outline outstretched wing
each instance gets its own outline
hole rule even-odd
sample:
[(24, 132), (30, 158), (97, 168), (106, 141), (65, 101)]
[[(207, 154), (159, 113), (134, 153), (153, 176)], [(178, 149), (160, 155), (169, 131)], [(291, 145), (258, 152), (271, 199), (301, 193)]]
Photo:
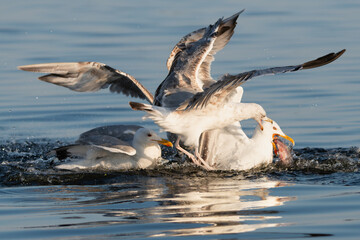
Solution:
[[(222, 49), (228, 43), (234, 32), (234, 30), (238, 16), (244, 11), (244, 9), (239, 12), (225, 19), (223, 19), (220, 25), (219, 36), (215, 43), (214, 44), (214, 50), (218, 51)], [(180, 46), (185, 46), (189, 44), (190, 43), (195, 42), (201, 39), (206, 31), (206, 27), (205, 27), (194, 31), (186, 35), (175, 45), (170, 54), (168, 58), (166, 64), (169, 71), (170, 69), (172, 64), (178, 52), (182, 51), (183, 49), (184, 48)]]
[(39, 77), (40, 80), (62, 86), (78, 92), (90, 92), (97, 91), (101, 89), (109, 87), (111, 92), (122, 93), (127, 96), (136, 97), (147, 100), (148, 102), (153, 103), (153, 96), (145, 87), (132, 76), (124, 72), (112, 68), (103, 63), (93, 62), (70, 62), (66, 63), (48, 63), (28, 65), (17, 67), (21, 70), (35, 72), (48, 73), (50, 74)]
[[(220, 23), (218, 32), (217, 37), (210, 52), (207, 55), (201, 65), (199, 71), (199, 77), (204, 83), (205, 87), (207, 87), (213, 83), (214, 81), (211, 76), (210, 69), (211, 71), (211, 64), (214, 59), (214, 55), (225, 47), (230, 40), (234, 32), (237, 22), (236, 22), (239, 16), (244, 10), (243, 10), (225, 19), (222, 19)], [(178, 53), (186, 49), (188, 45), (199, 40), (203, 37), (205, 33), (207, 28), (202, 28), (188, 34), (181, 39), (175, 46), (171, 52), (169, 57), (167, 60), (167, 67), (169, 71)]]
[[(170, 102), (176, 102), (176, 107), (187, 98), (197, 92), (202, 92), (204, 83), (199, 77), (201, 65), (208, 54), (212, 49), (215, 41), (218, 35), (219, 26), (223, 19), (219, 19), (214, 25), (209, 25), (206, 30), (201, 39), (188, 45), (183, 51), (178, 52), (172, 65), (168, 75), (162, 83), (158, 87), (155, 93), (155, 105), (168, 106)], [(168, 101), (168, 98), (173, 100)]]
[(309, 69), (319, 67), (330, 63), (340, 57), (345, 51), (344, 49), (336, 53), (330, 53), (326, 55), (311, 61), (309, 61), (299, 65), (279, 67), (270, 68), (259, 70), (254, 70), (234, 75), (229, 74), (222, 76), (221, 80), (218, 81), (202, 92), (195, 94), (192, 98), (187, 100), (179, 106), (178, 110), (185, 110), (201, 108), (205, 107), (207, 104), (212, 103), (220, 102), (227, 97), (229, 93), (242, 84), (252, 78), (265, 75), (270, 75), (289, 72), (292, 72), (305, 69)]

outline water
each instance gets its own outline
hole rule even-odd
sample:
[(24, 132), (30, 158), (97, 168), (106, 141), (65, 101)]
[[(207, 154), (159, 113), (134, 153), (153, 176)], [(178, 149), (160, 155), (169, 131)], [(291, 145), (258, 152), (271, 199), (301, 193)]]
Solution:
[[(0, 239), (271, 239), (290, 239), (318, 237), (322, 239), (358, 239), (360, 218), (359, 192), (360, 120), (359, 70), (360, 5), (356, 0), (340, 1), (244, 1), (227, 0), (219, 2), (199, 1), (57, 1), (34, 0), (26, 2), (3, 0), (0, 9), (0, 119)], [(277, 121), (284, 131), (296, 141), (293, 166), (285, 168), (276, 164), (249, 172), (218, 172), (206, 173), (190, 166), (171, 162), (154, 170), (122, 172), (92, 172), (72, 173), (53, 169), (59, 161), (45, 154), (53, 148), (73, 142), (80, 133), (94, 127), (110, 124), (140, 124), (159, 131), (151, 121), (141, 121), (142, 113), (131, 111), (128, 106), (129, 98), (103, 90), (96, 93), (78, 93), (36, 80), (39, 74), (17, 71), (16, 66), (43, 62), (98, 61), (133, 75), (153, 93), (166, 74), (165, 61), (174, 44), (185, 34), (216, 21), (218, 17), (229, 16), (243, 8), (247, 9), (239, 18), (235, 34), (224, 50), (217, 54), (211, 71), (215, 77), (227, 72), (237, 73), (251, 69), (301, 63), (346, 47), (347, 52), (335, 62), (318, 69), (255, 79), (245, 84), (244, 101), (260, 103), (266, 110), (269, 116)], [(249, 133), (254, 124), (249, 121), (246, 125)]]

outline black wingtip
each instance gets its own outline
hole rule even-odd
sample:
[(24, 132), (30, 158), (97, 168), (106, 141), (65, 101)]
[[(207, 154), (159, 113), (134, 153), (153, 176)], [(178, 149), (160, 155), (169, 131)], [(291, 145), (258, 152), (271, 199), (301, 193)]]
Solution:
[(61, 77), (61, 75), (57, 74), (49, 74), (45, 75), (38, 77), (38, 80), (45, 81), (45, 82), (49, 82), (51, 83), (50, 79), (52, 79), (54, 77)]
[(152, 110), (148, 108), (147, 105), (146, 105), (142, 103), (133, 102), (129, 102), (130, 107), (134, 110), (140, 110), (138, 111), (145, 110)]
[(20, 66), (17, 66), (18, 71), (19, 70), (33, 72), (39, 72), (39, 70), (35, 67), (33, 66), (35, 65), (24, 65)]
[(17, 69), (20, 70), (26, 71), (26, 70), (25, 66), (17, 66)]
[(344, 49), (336, 53), (330, 53), (326, 55), (311, 61), (305, 62), (307, 63), (302, 64), (302, 69), (309, 69), (324, 66), (322, 65), (326, 65), (334, 61), (340, 57), (346, 50), (347, 49)]
[(245, 8), (243, 9), (237, 13), (235, 14), (234, 15), (238, 17), (239, 15), (243, 13), (246, 9)]
[(223, 22), (227, 22), (231, 20), (234, 22), (236, 22), (240, 14), (242, 14), (245, 10), (246, 9), (242, 9), (242, 10), (225, 19), (224, 18)]
[(55, 149), (48, 154), (53, 154), (54, 152), (56, 156), (59, 160), (63, 160), (71, 156), (71, 155), (68, 151), (69, 146), (63, 146), (65, 147), (60, 147)]

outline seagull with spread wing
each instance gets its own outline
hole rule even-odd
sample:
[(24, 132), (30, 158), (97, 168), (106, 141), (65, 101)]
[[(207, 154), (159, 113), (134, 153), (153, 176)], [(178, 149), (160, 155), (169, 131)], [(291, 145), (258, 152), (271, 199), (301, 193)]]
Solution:
[[(331, 54), (315, 60), (298, 65), (281, 67), (277, 67), (260, 70), (255, 70), (234, 75), (227, 74), (223, 75), (220, 79), (202, 91), (198, 92), (184, 101), (177, 108), (169, 107), (163, 107), (139, 103), (130, 102), (130, 106), (135, 110), (141, 110), (146, 112), (148, 117), (163, 129), (167, 131), (179, 135), (174, 147), (186, 154), (198, 165), (209, 169), (212, 167), (205, 161), (204, 161), (199, 153), (199, 141), (202, 133), (211, 130), (223, 128), (239, 121), (252, 118), (256, 120), (259, 124), (261, 129), (263, 129), (262, 122), (266, 117), (265, 111), (259, 104), (249, 103), (234, 102), (232, 97), (238, 93), (236, 89), (242, 84), (252, 78), (265, 75), (289, 72), (317, 67), (328, 63), (343, 53), (337, 54)], [(206, 30), (202, 38), (195, 42), (189, 43), (187, 47), (183, 50), (178, 52), (174, 59), (168, 76), (175, 81), (183, 80), (184, 83), (195, 82), (199, 82), (200, 69), (202, 64), (212, 49), (215, 41), (218, 35), (219, 27), (223, 19), (219, 19), (214, 25), (210, 25)], [(194, 146), (195, 156), (181, 148), (179, 144), (180, 139), (188, 146)], [(178, 90), (183, 91), (183, 88), (175, 88), (173, 92), (165, 91), (165, 95), (170, 92), (172, 99)]]
[[(269, 74), (274, 74), (318, 67), (330, 63), (342, 55), (345, 50), (335, 53), (331, 53), (313, 61), (300, 65), (265, 69), (252, 71), (235, 75), (228, 74), (221, 77), (219, 83), (210, 76), (210, 68), (215, 54), (227, 44), (233, 34), (237, 19), (241, 11), (228, 18), (219, 20), (217, 35), (215, 36), (211, 45), (202, 56), (196, 67), (184, 64), (187, 57), (193, 61), (192, 52), (187, 50), (204, 37), (207, 28), (202, 28), (191, 33), (182, 38), (174, 48), (169, 57), (167, 63), (169, 70), (169, 74), (156, 90), (155, 97), (138, 81), (132, 76), (124, 72), (112, 68), (104, 64), (95, 62), (53, 63), (49, 63), (20, 66), (19, 69), (27, 71), (50, 73), (38, 79), (63, 86), (75, 91), (85, 92), (92, 91), (96, 91), (103, 88), (109, 88), (111, 92), (121, 93), (146, 100), (151, 104), (167, 108), (177, 109), (183, 111), (206, 108), (207, 104), (214, 102), (217, 98), (224, 97), (222, 94), (226, 94), (226, 101), (236, 103), (241, 101), (243, 91), (240, 85), (247, 80), (257, 76)], [(215, 155), (212, 146), (216, 145), (218, 140), (218, 134), (222, 131), (229, 131), (226, 128), (206, 131), (201, 134), (198, 151), (208, 163)], [(241, 127), (239, 122), (234, 122), (230, 127), (236, 127), (239, 134), (243, 134)], [(237, 87), (231, 86), (234, 83)]]

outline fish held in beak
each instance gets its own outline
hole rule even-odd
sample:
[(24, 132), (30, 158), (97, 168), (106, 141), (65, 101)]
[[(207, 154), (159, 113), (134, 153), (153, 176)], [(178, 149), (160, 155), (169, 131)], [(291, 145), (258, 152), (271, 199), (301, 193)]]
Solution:
[(295, 143), (293, 139), (285, 135), (284, 136), (275, 134), (273, 136), (273, 145), (275, 156), (276, 154), (279, 158), (282, 164), (286, 165), (290, 165), (291, 164), (293, 160), (292, 153), (292, 148), (282, 141), (281, 137), (288, 140), (294, 145)]

